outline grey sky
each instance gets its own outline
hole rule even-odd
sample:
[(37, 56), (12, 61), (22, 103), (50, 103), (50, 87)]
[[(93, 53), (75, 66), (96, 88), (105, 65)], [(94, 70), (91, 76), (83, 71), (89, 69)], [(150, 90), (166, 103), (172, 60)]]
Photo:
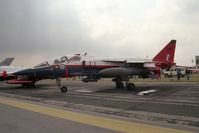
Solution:
[(177, 41), (176, 58), (175, 59), (178, 64), (183, 65), (191, 65), (191, 61), (195, 55), (199, 55), (198, 34), (199, 36), (199, 0), (193, 0), (123, 0), (52, 0), (0, 0), (0, 60), (8, 56), (15, 56), (16, 58), (14, 65), (19, 65), (32, 66), (39, 63), (43, 60), (58, 56), (76, 53), (81, 53), (88, 52), (88, 54), (93, 55), (107, 57), (105, 56), (124, 57), (140, 57), (144, 58), (148, 56), (151, 58), (172, 39), (176, 39)]

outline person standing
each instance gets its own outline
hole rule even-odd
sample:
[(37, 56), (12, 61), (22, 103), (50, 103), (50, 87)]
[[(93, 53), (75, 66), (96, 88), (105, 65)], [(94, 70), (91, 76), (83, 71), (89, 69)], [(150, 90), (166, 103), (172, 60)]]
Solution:
[(180, 80), (181, 76), (181, 72), (180, 68), (177, 68), (177, 79)]
[(186, 69), (186, 72), (187, 80), (190, 80), (190, 70), (188, 69)]
[(160, 67), (156, 67), (156, 74), (157, 80), (160, 79), (161, 79), (161, 68)]

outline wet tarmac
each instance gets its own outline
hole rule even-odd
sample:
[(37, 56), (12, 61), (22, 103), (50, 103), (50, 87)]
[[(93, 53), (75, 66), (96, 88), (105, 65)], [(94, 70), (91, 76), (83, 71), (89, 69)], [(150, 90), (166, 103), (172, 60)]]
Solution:
[[(167, 127), (173, 126), (178, 128), (194, 130), (199, 130), (199, 83), (195, 82), (135, 82), (136, 90), (132, 91), (124, 89), (118, 89), (114, 88), (114, 84), (109, 80), (102, 80), (96, 83), (83, 83), (78, 80), (68, 80), (68, 81), (64, 79), (62, 83), (68, 87), (68, 92), (64, 94), (58, 89), (54, 80), (45, 80), (38, 82), (34, 88), (23, 88), (20, 86), (12, 85), (8, 85), (2, 82), (0, 84), (0, 96), (12, 97), (25, 100), (48, 104), (50, 105), (69, 108), (74, 109), (85, 111), (101, 113), (102, 114), (118, 116), (128, 120), (144, 122), (145, 123), (150, 123), (156, 125), (163, 125)], [(150, 92), (148, 93), (143, 93), (143, 95), (138, 95), (143, 92)]]

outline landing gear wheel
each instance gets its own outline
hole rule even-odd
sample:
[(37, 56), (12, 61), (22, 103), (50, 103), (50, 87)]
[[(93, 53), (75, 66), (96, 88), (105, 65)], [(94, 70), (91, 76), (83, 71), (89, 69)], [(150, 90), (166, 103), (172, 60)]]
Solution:
[(135, 84), (133, 83), (128, 83), (126, 86), (127, 89), (130, 90), (135, 90)]
[(67, 91), (67, 87), (66, 86), (62, 86), (61, 81), (61, 79), (59, 78), (57, 78), (56, 81), (58, 87), (62, 93), (68, 92)]
[(116, 88), (124, 88), (124, 86), (123, 82), (116, 82)]
[(66, 86), (62, 86), (60, 89), (62, 93), (68, 92), (67, 91), (67, 87)]

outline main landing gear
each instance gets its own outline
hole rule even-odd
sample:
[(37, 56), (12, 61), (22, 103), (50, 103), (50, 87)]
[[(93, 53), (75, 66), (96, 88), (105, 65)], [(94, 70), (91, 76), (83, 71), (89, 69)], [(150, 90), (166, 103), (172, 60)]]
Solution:
[(58, 87), (62, 93), (68, 92), (66, 91), (68, 90), (66, 86), (62, 86), (61, 81), (61, 79), (59, 78), (57, 78), (56, 81)]
[(117, 81), (119, 82), (115, 82), (116, 86), (116, 88), (124, 88), (124, 85), (122, 81)]
[(126, 88), (129, 90), (135, 90), (135, 84), (133, 83), (124, 83), (126, 84)]
[(134, 83), (130, 83), (127, 81), (125, 81), (125, 86), (124, 83), (121, 81), (114, 81), (116, 86), (116, 88), (125, 88), (126, 86), (127, 90), (135, 90), (135, 84)]

